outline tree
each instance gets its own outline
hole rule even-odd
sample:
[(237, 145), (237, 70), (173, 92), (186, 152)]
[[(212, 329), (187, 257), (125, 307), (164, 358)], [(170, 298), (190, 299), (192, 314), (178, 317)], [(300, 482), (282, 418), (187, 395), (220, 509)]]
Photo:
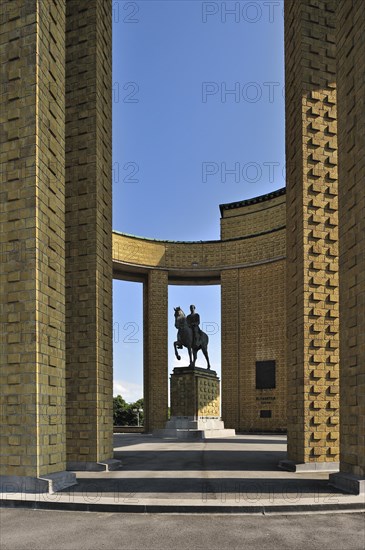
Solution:
[[(143, 398), (140, 398), (140, 399), (130, 405), (133, 412), (134, 417), (131, 425), (137, 425), (138, 423), (138, 416), (139, 418), (139, 425), (143, 425), (144, 423), (144, 402)], [(138, 411), (138, 415), (136, 412), (133, 411)]]
[[(138, 413), (139, 415), (139, 424), (143, 425), (144, 418), (143, 407), (144, 409), (143, 398), (139, 399), (134, 403), (127, 403), (120, 394), (119, 396), (113, 398), (113, 422), (115, 426), (136, 426), (138, 423)], [(140, 410), (141, 408), (142, 412), (136, 413)]]
[(127, 402), (123, 399), (121, 395), (117, 395), (119, 396), (113, 398), (113, 421), (114, 425), (125, 425), (126, 423), (127, 410), (128, 406)]

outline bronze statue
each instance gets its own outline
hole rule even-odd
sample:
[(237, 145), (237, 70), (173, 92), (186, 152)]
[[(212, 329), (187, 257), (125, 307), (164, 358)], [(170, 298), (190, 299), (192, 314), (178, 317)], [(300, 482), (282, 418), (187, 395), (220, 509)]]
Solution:
[(186, 318), (187, 323), (190, 328), (192, 329), (193, 334), (193, 338), (192, 347), (199, 347), (200, 343), (200, 333), (201, 331), (199, 327), (200, 323), (200, 318), (199, 314), (195, 312), (195, 305), (191, 305), (190, 308), (190, 312), (191, 312)]
[(175, 314), (175, 326), (178, 330), (177, 339), (174, 343), (175, 354), (178, 360), (182, 359), (176, 350), (185, 347), (188, 349), (190, 363), (189, 367), (195, 367), (197, 352), (201, 349), (207, 361), (207, 369), (210, 370), (210, 363), (207, 349), (209, 340), (208, 335), (199, 328), (200, 320), (199, 314), (195, 312), (195, 306), (191, 304), (190, 309), (191, 313), (186, 317), (182, 309), (179, 307), (174, 308)]

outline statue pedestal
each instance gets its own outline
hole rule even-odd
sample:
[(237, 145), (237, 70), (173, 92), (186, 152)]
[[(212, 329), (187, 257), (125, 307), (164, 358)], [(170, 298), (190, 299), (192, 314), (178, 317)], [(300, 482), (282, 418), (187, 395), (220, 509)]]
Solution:
[(157, 437), (179, 439), (202, 440), (213, 438), (231, 437), (235, 436), (235, 429), (224, 429), (224, 423), (220, 417), (220, 382), (215, 371), (205, 369), (197, 367), (176, 367), (170, 379), (170, 395), (171, 417), (164, 430), (156, 430), (152, 433)]

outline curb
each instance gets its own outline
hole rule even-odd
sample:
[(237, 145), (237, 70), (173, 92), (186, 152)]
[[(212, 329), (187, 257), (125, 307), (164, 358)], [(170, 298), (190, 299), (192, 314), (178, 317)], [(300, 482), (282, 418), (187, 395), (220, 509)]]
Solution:
[(199, 505), (128, 504), (88, 503), (46, 502), (0, 499), (0, 507), (7, 508), (22, 508), (36, 510), (41, 510), (99, 512), (161, 514), (254, 514), (267, 515), (274, 514), (328, 512), (365, 512), (365, 503), (359, 503), (315, 504), (263, 506), (224, 506), (211, 505), (207, 506)]

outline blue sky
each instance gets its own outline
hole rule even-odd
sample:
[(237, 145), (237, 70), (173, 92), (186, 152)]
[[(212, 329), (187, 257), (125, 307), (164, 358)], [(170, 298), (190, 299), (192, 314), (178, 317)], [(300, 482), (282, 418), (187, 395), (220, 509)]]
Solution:
[[(152, 238), (179, 240), (206, 240), (219, 238), (219, 204), (241, 200), (285, 186), (284, 123), (284, 58), (282, 0), (207, 2), (195, 0), (140, 0), (133, 2), (113, 1), (113, 228), (119, 231)], [(114, 394), (121, 393), (128, 402), (142, 397), (142, 289), (140, 284), (114, 281)], [(210, 352), (212, 365), (220, 372), (220, 287), (174, 287), (169, 287), (169, 373), (176, 364), (171, 343), (177, 334), (173, 326), (173, 306), (180, 305), (187, 313), (190, 303), (194, 303), (210, 336)]]

